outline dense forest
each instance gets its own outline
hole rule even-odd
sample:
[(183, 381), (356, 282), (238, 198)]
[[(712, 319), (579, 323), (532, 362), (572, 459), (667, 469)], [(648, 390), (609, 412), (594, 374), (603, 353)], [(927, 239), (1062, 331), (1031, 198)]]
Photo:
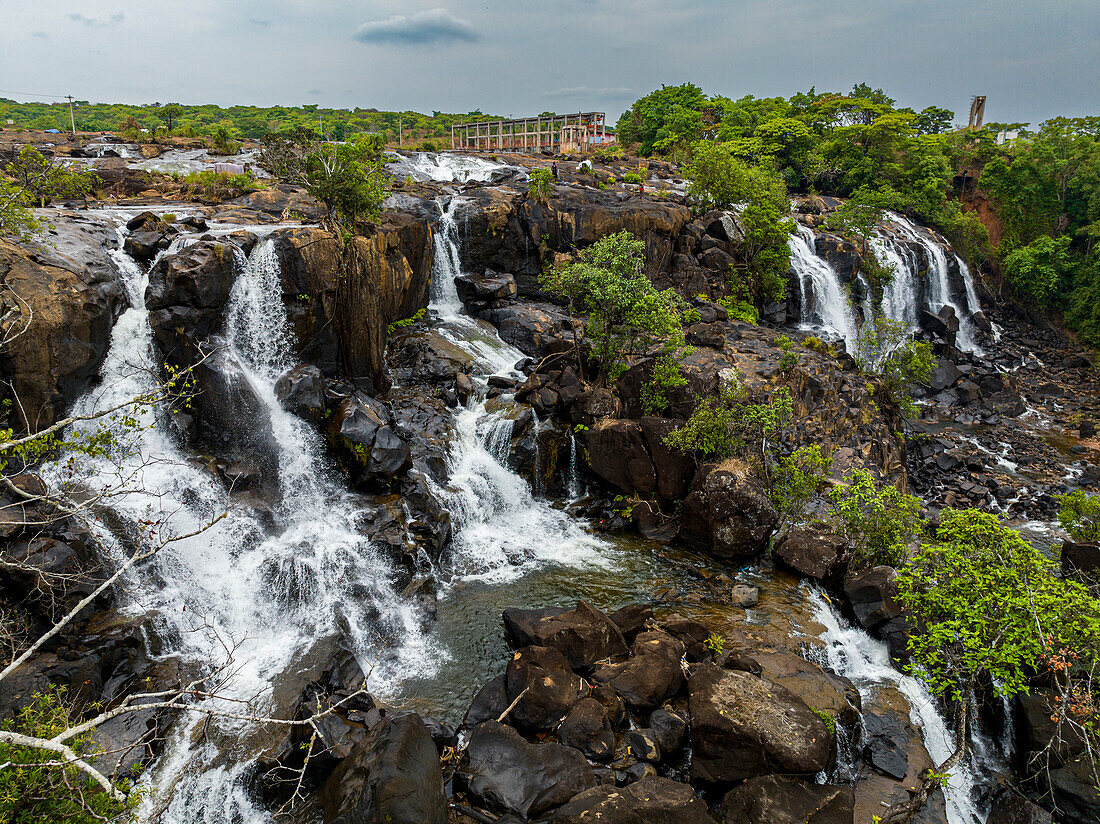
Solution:
[[(231, 139), (249, 138), (260, 139), (269, 134), (305, 129), (321, 131), (328, 137), (339, 140), (356, 133), (385, 133), (387, 141), (397, 143), (399, 130), (406, 141), (436, 143), (440, 149), (449, 146), (450, 128), (453, 124), (495, 118), (477, 111), (460, 114), (436, 112), (428, 115), (413, 111), (391, 112), (369, 108), (333, 109), (310, 105), (295, 107), (274, 107), (161, 104), (133, 105), (76, 101), (73, 110), (76, 128), (83, 131), (139, 132), (143, 129), (154, 135), (167, 134), (184, 137), (212, 136), (219, 127), (225, 129)], [(71, 126), (68, 103), (22, 103), (0, 97), (0, 123), (11, 121), (14, 128), (68, 130)]]
[(882, 90), (860, 83), (846, 93), (810, 91), (783, 98), (708, 96), (696, 85), (664, 86), (636, 101), (617, 122), (619, 140), (645, 156), (660, 155), (687, 162), (703, 147), (713, 154), (715, 143), (735, 161), (782, 178), (791, 192), (840, 196), (909, 214), (940, 229), (976, 265), (985, 264), (1015, 296), (1032, 306), (1064, 313), (1069, 324), (1090, 346), (1100, 345), (1100, 256), (1095, 246), (1100, 233), (1100, 117), (1055, 118), (1035, 126), (1025, 123), (988, 123), (979, 129), (956, 129), (954, 112), (933, 106), (918, 111), (900, 106)]

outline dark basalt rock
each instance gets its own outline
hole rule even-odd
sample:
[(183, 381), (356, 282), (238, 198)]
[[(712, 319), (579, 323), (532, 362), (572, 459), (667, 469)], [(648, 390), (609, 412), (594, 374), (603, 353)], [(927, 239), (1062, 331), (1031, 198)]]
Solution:
[(868, 630), (902, 614), (902, 606), (897, 600), (896, 572), (892, 567), (878, 566), (848, 576), (844, 583), (844, 590), (860, 623)]
[(586, 669), (605, 659), (627, 654), (628, 649), (621, 631), (609, 617), (583, 601), (579, 601), (574, 610), (526, 610), (512, 607), (503, 611), (503, 620), (507, 633), (516, 646), (535, 646), (552, 647), (563, 654), (573, 669)]
[(615, 736), (606, 709), (596, 698), (586, 697), (577, 702), (570, 710), (557, 730), (558, 737), (562, 744), (578, 749), (590, 759), (596, 761), (608, 761), (614, 752)]
[(846, 547), (842, 538), (823, 527), (811, 525), (795, 526), (782, 538), (776, 542), (773, 551), (773, 556), (784, 565), (806, 577), (822, 580), (838, 575), (843, 565)]
[(1052, 824), (1052, 817), (1050, 813), (1037, 805), (1008, 788), (1003, 788), (994, 799), (986, 824)]
[(559, 809), (551, 820), (552, 824), (587, 824), (598, 821), (602, 824), (716, 824), (707, 809), (706, 803), (697, 797), (690, 786), (655, 776), (647, 776), (620, 789), (608, 786), (600, 786), (581, 793)]
[(820, 719), (797, 696), (780, 686), (757, 676), (704, 664), (689, 679), (689, 709), (691, 717), (692, 772), (695, 779), (716, 783), (730, 783), (774, 772), (800, 774), (813, 774), (827, 769), (833, 752), (834, 736)]
[(653, 608), (647, 605), (637, 604), (628, 604), (612, 613), (609, 617), (621, 631), (625, 640), (629, 643), (633, 643), (638, 633), (642, 631), (653, 616)]
[(487, 682), (475, 695), (463, 719), (462, 728), (471, 729), (486, 721), (494, 721), (501, 716), (511, 703), (507, 696), (506, 674), (502, 674)]
[(338, 766), (326, 782), (320, 794), (325, 824), (446, 824), (449, 818), (437, 748), (423, 722), (415, 713), (396, 713), (381, 720)]
[(680, 660), (684, 654), (684, 645), (678, 640), (664, 632), (642, 632), (635, 638), (632, 659), (619, 664), (598, 667), (592, 674), (593, 683), (608, 685), (621, 695), (626, 702), (634, 708), (645, 709), (655, 708), (679, 691), (683, 681)]
[(583, 682), (572, 671), (566, 658), (556, 648), (529, 646), (517, 651), (509, 661), (506, 673), (506, 688), (509, 703), (519, 699), (508, 718), (518, 726), (535, 731), (548, 731), (554, 729), (569, 710), (583, 694)]
[(581, 752), (573, 748), (551, 743), (537, 745), (528, 743), (513, 728), (488, 720), (475, 728), (455, 774), (456, 785), (473, 798), (494, 810), (515, 813), (526, 819), (535, 817), (565, 803), (578, 794), (596, 786), (596, 777)]
[(328, 427), (329, 433), (356, 479), (362, 481), (387, 480), (407, 469), (411, 464), (411, 451), (403, 439), (398, 436), (391, 426), (389, 414), (383, 403), (358, 394), (341, 402), (335, 409)]
[(1080, 543), (1067, 541), (1062, 543), (1061, 556), (1061, 567), (1063, 574), (1074, 572), (1093, 578), (1100, 579), (1100, 543)]
[(464, 303), (470, 303), (476, 301), (490, 301), (503, 300), (515, 297), (517, 293), (516, 282), (511, 274), (500, 274), (486, 271), (483, 275), (463, 274), (455, 278), (455, 286), (460, 300)]
[(726, 794), (722, 799), (722, 824), (826, 824), (852, 824), (854, 799), (851, 787), (808, 783), (784, 776), (767, 776), (748, 780)]
[(326, 407), (326, 381), (320, 369), (310, 364), (304, 364), (294, 368), (279, 378), (274, 387), (275, 395), (285, 409), (295, 414), (318, 422), (323, 415)]
[(649, 724), (663, 753), (668, 754), (676, 752), (681, 749), (686, 739), (687, 731), (687, 722), (681, 715), (663, 708), (659, 708), (650, 713)]
[(745, 463), (731, 459), (708, 470), (700, 470), (683, 507), (681, 539), (720, 558), (729, 559), (752, 557), (764, 551), (778, 522), (778, 516), (770, 500)]

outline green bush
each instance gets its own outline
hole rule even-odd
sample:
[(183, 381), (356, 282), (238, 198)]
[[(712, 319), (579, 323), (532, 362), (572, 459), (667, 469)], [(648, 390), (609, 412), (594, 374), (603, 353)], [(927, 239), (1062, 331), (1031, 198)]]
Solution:
[(912, 388), (918, 384), (927, 384), (936, 363), (929, 343), (911, 339), (911, 332), (906, 325), (877, 314), (861, 328), (857, 336), (855, 358), (861, 371), (879, 377), (887, 400), (898, 405), (903, 414), (909, 417), (915, 416), (917, 408), (912, 399)]
[(639, 185), (644, 184), (644, 178), (639, 173), (629, 172), (623, 175), (623, 183)]
[(645, 243), (625, 230), (604, 237), (580, 252), (576, 261), (550, 270), (540, 277), (540, 285), (547, 293), (568, 299), (570, 310), (587, 312), (588, 316), (584, 339), (600, 368), (599, 381), (618, 379), (634, 359), (643, 357), (658, 346), (673, 362), (662, 361), (661, 371), (666, 375), (665, 385), (669, 387), (667, 376), (680, 353), (683, 343), (682, 317), (687, 305), (672, 289), (657, 291), (643, 271)]
[(726, 308), (731, 319), (754, 325), (759, 324), (759, 312), (753, 304), (747, 301), (738, 299), (735, 295), (718, 299), (718, 304)]
[(849, 472), (845, 477), (845, 483), (830, 490), (828, 494), (832, 513), (853, 551), (850, 567), (854, 570), (881, 565), (897, 567), (907, 557), (907, 546), (917, 532), (920, 520), (921, 507), (919, 499), (901, 492), (891, 485), (878, 486), (869, 471), (857, 469)]
[(1061, 526), (1076, 542), (1100, 542), (1100, 496), (1089, 496), (1082, 490), (1076, 490), (1070, 493), (1056, 496), (1060, 504), (1058, 519)]
[[(124, 815), (140, 798), (132, 792), (125, 803), (118, 802), (91, 778), (74, 766), (56, 766), (60, 754), (22, 745), (0, 743), (0, 761), (5, 765), (0, 771), (0, 820), (14, 824), (36, 824), (43, 821), (52, 824), (97, 824)], [(35, 694), (32, 702), (14, 718), (0, 722), (0, 729), (37, 738), (50, 739), (78, 723), (71, 718), (64, 687), (58, 687), (48, 692)], [(89, 732), (65, 742), (78, 755), (86, 758), (97, 754)], [(130, 789), (130, 780), (119, 782), (119, 789), (125, 793)]]
[(824, 489), (832, 466), (832, 451), (816, 444), (801, 447), (778, 460), (771, 477), (771, 497), (783, 523), (792, 523), (801, 518), (809, 501)]
[(658, 356), (654, 362), (649, 378), (642, 386), (641, 395), (642, 407), (646, 414), (657, 415), (664, 411), (669, 406), (669, 391), (686, 386), (688, 382), (678, 364), (683, 354), (687, 354), (686, 350), (676, 354), (666, 352)]
[(540, 168), (531, 171), (529, 175), (528, 190), (528, 196), (532, 199), (543, 203), (547, 202), (553, 193), (554, 177), (553, 173), (550, 169)]

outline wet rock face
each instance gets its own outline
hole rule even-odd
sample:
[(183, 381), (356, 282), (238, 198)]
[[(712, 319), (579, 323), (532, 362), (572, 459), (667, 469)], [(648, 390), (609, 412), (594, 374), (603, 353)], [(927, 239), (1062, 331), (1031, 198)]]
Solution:
[(583, 693), (583, 682), (572, 671), (567, 660), (558, 650), (549, 647), (529, 646), (517, 651), (509, 661), (505, 676), (506, 693), (510, 704), (518, 700), (509, 717), (519, 727), (536, 731), (548, 731), (554, 729)]
[(328, 429), (329, 436), (343, 456), (343, 462), (358, 482), (386, 481), (409, 467), (411, 454), (408, 445), (393, 429), (389, 412), (384, 404), (359, 393), (342, 401), (335, 407)]
[(232, 248), (219, 242), (201, 240), (181, 251), (161, 258), (151, 270), (145, 298), (154, 337), (160, 353), (168, 362), (187, 367), (201, 359), (203, 351), (202, 343), (218, 329), (237, 273)]
[(580, 751), (554, 743), (536, 745), (528, 743), (514, 729), (488, 720), (474, 729), (455, 776), (457, 784), (471, 796), (490, 808), (505, 813), (514, 813), (526, 819), (533, 818), (568, 801), (580, 793), (596, 786), (596, 779), (590, 766)]
[(12, 417), (13, 428), (37, 430), (46, 427), (62, 416), (70, 405), (87, 390), (98, 373), (108, 346), (113, 323), (125, 300), (116, 270), (105, 252), (118, 244), (112, 231), (93, 225), (70, 227), (67, 220), (58, 223), (57, 250), (34, 250), (0, 239), (0, 281), (12, 291), (4, 297), (3, 313), (12, 312), (18, 328), (26, 327), (26, 331), (12, 340), (0, 355), (0, 375), (11, 384), (23, 413)]
[(776, 542), (772, 555), (786, 566), (802, 575), (819, 580), (835, 577), (843, 566), (846, 548), (843, 540), (825, 528), (811, 525), (801, 525), (792, 528), (783, 538)]
[(854, 799), (852, 788), (822, 784), (811, 785), (783, 776), (767, 776), (748, 780), (725, 795), (722, 801), (723, 824), (788, 824), (795, 821), (804, 824), (852, 824)]
[(778, 516), (770, 500), (745, 463), (734, 460), (729, 460), (696, 477), (692, 491), (685, 500), (681, 531), (681, 537), (688, 542), (701, 547), (720, 558), (743, 558), (758, 555), (767, 548), (768, 541), (778, 522)]
[(320, 794), (326, 824), (445, 824), (448, 820), (447, 805), (437, 749), (423, 721), (414, 713), (391, 714), (378, 723), (366, 738), (357, 744), (329, 777)]
[(596, 787), (581, 793), (559, 809), (551, 819), (552, 824), (586, 824), (591, 821), (598, 821), (602, 824), (714, 824), (714, 819), (710, 816), (705, 802), (697, 797), (691, 787), (661, 777), (653, 776), (644, 778), (621, 789), (606, 786)]
[(720, 669), (711, 665), (703, 665), (688, 680), (693, 755), (692, 770), (695, 779), (715, 783), (730, 783), (774, 772), (811, 774), (828, 769), (835, 738), (822, 721), (801, 700), (784, 688), (749, 673)]
[(370, 394), (387, 387), (384, 365), (386, 330), (389, 323), (410, 317), (427, 304), (433, 254), (432, 237), (429, 225), (403, 213), (386, 213), (372, 230), (357, 237), (341, 252), (333, 234), (318, 228), (280, 230), (271, 235), (282, 265), (284, 301), (288, 303), (298, 346), (304, 358), (318, 365), (328, 375), (347, 378)]

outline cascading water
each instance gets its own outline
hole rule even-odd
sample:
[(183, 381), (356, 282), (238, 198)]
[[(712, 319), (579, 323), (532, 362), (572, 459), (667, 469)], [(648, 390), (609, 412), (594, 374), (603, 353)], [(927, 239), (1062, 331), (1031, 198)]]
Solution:
[[(384, 650), (386, 655), (374, 670), (370, 688), (383, 694), (395, 679), (432, 669), (417, 612), (393, 592), (394, 569), (355, 527), (359, 507), (326, 470), (318, 436), (307, 423), (284, 411), (274, 396), (274, 382), (293, 363), (281, 297), (279, 262), (272, 243), (260, 241), (235, 281), (227, 314), (223, 364), (255, 394), (271, 431), (280, 492), (266, 515), (226, 500), (226, 492), (208, 473), (189, 464), (164, 420), (147, 410), (140, 429), (107, 460), (75, 456), (75, 479), (63, 459), (48, 471), (54, 480), (78, 481), (93, 488), (109, 486), (119, 471), (136, 479), (135, 488), (111, 502), (121, 521), (162, 520), (164, 534), (187, 534), (227, 508), (227, 516), (197, 536), (169, 544), (130, 577), (125, 588), (129, 605), (137, 612), (157, 616), (158, 632), (176, 654), (197, 667), (216, 668), (232, 661), (218, 698), (201, 701), (199, 710), (239, 709), (243, 700), (254, 715), (288, 713), (293, 707), (277, 706), (273, 688), (323, 640), (335, 638), (357, 656), (366, 671)], [(193, 743), (192, 725), (204, 716), (185, 714), (164, 758), (148, 777), (153, 788), (141, 815), (171, 824), (235, 824), (268, 821), (268, 815), (253, 806), (241, 784), (249, 769), (247, 756), (228, 756), (212, 744)], [(77, 412), (93, 412), (154, 388), (157, 360), (144, 296), (149, 276), (120, 251), (115, 255), (131, 304), (114, 329), (99, 388), (77, 403)], [(248, 742), (263, 732), (248, 722), (214, 718), (212, 725), (249, 755)]]
[(849, 351), (854, 351), (858, 332), (855, 318), (847, 291), (834, 268), (825, 260), (816, 254), (813, 231), (800, 224), (796, 224), (796, 233), (789, 237), (788, 243), (791, 253), (791, 265), (801, 285), (802, 327), (819, 331), (844, 339)]
[[(484, 399), (471, 399), (468, 406), (458, 413), (450, 457), (450, 477), (441, 494), (451, 512), (455, 531), (447, 571), (459, 578), (479, 577), (484, 580), (508, 580), (544, 564), (603, 564), (599, 551), (604, 544), (585, 530), (584, 524), (534, 496), (528, 483), (507, 466), (508, 439), (500, 437), (505, 430), (510, 439), (512, 423), (487, 410)], [(500, 339), (492, 327), (463, 314), (453, 280), (461, 273), (456, 216), (463, 204), (460, 198), (454, 197), (444, 206), (435, 239), (431, 309), (438, 318), (437, 330), (472, 356), (479, 371), (471, 377), (483, 387), (490, 375), (518, 376), (513, 366), (526, 356)]]
[[(825, 664), (834, 672), (850, 679), (857, 687), (865, 701), (870, 699), (878, 688), (885, 686), (895, 687), (903, 694), (910, 706), (910, 721), (919, 730), (928, 753), (936, 764), (942, 763), (955, 749), (955, 739), (953, 731), (941, 714), (933, 698), (922, 684), (912, 677), (901, 673), (893, 667), (886, 644), (874, 639), (863, 630), (848, 625), (817, 590), (810, 590), (809, 596), (815, 620), (826, 628), (822, 638), (825, 643)], [(944, 788), (949, 824), (972, 824), (985, 820), (985, 813), (980, 809), (976, 791), (979, 785), (978, 775), (988, 771), (989, 763), (974, 763), (984, 758), (993, 759), (994, 748), (977, 730), (973, 730), (976, 743), (970, 756), (953, 771)]]
[(504, 164), (477, 157), (447, 153), (417, 152), (406, 155), (402, 154), (391, 155), (394, 159), (387, 163), (387, 167), (395, 177), (409, 176), (414, 179), (441, 182), (463, 183), (473, 181), (487, 182), (502, 170), (513, 168)]

